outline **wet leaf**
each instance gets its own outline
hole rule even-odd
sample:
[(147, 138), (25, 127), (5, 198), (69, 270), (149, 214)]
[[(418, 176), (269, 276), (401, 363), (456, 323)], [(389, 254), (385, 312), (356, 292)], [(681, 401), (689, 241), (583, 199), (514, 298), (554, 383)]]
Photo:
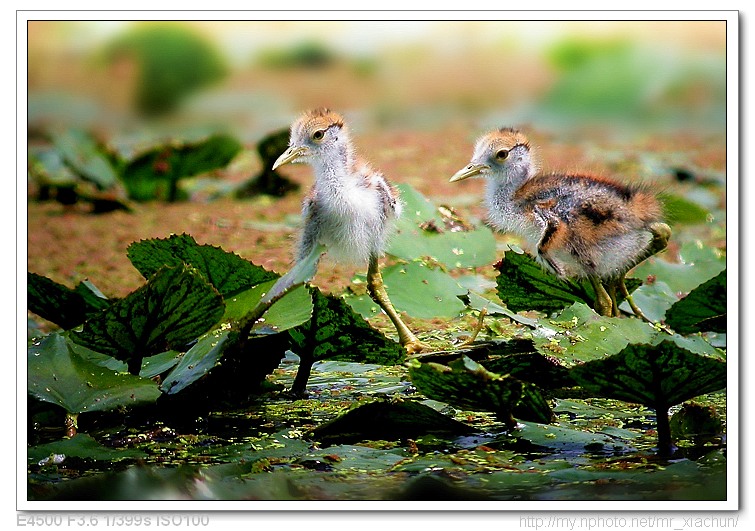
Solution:
[(81, 324), (89, 317), (97, 313), (109, 304), (106, 299), (98, 297), (92, 290), (93, 286), (89, 283), (81, 283), (73, 290), (46, 277), (31, 272), (27, 274), (28, 309), (38, 315), (58, 325), (64, 329), (69, 329)]
[(584, 387), (600, 396), (638, 403), (654, 408), (658, 412), (664, 412), (670, 407), (700, 395), (726, 388), (726, 364), (719, 360), (706, 356), (699, 355), (679, 346), (672, 340), (665, 340), (655, 345), (629, 345), (617, 354), (602, 360), (596, 360), (574, 367), (571, 371), (572, 377)]
[(133, 243), (128, 247), (127, 256), (139, 272), (147, 279), (151, 277), (160, 269), (165, 266), (175, 267), (185, 263), (196, 270), (225, 297), (264, 282), (276, 279), (278, 275), (252, 263), (235, 254), (211, 245), (199, 245), (190, 235), (181, 234), (162, 239), (143, 240)]
[(471, 227), (463, 223), (456, 223), (441, 214), (436, 206), (409, 185), (400, 183), (398, 186), (404, 206), (402, 216), (396, 224), (396, 231), (389, 242), (388, 253), (405, 260), (410, 261), (428, 256), (450, 268), (458, 268), (479, 267), (495, 262), (495, 239), (491, 230), (485, 226)]
[[(527, 310), (535, 310), (547, 313), (551, 313), (567, 307), (576, 302), (582, 302), (592, 305), (595, 298), (595, 292), (588, 280), (562, 279), (545, 271), (532, 257), (525, 253), (519, 253), (511, 249), (505, 252), (504, 257), (497, 266), (499, 273), (496, 279), (499, 297), (510, 311), (517, 312)], [(626, 284), (630, 292), (639, 286), (640, 281), (628, 278)]]
[(473, 291), (469, 291), (467, 296), (469, 307), (479, 311), (484, 309), (488, 315), (503, 315), (516, 322), (532, 328), (538, 328), (540, 325), (538, 320), (525, 317), (514, 313), (497, 303), (478, 294)]
[(669, 340), (673, 342), (678, 346), (693, 353), (717, 359), (723, 361), (727, 360), (725, 351), (713, 346), (700, 335), (696, 335), (682, 336), (678, 334), (659, 333), (649, 342), (654, 345), (665, 340)]
[[(274, 333), (285, 327), (290, 327), (300, 323), (309, 318), (312, 311), (312, 303), (307, 293), (305, 302), (301, 302), (292, 310), (290, 305), (298, 303), (296, 299), (285, 297), (287, 295), (293, 296), (296, 291), (313, 277), (325, 248), (321, 245), (316, 245), (307, 257), (295, 264), (286, 274), (279, 278), (264, 293), (260, 292), (260, 299), (235, 324), (241, 331), (243, 341), (256, 329), (257, 333)], [(273, 313), (268, 318), (274, 321), (263, 326), (259, 324), (263, 322), (268, 311)], [(282, 318), (278, 312), (278, 318), (282, 327), (276, 327), (275, 321), (276, 313), (282, 308)], [(273, 310), (274, 305), (280, 301), (279, 310)], [(283, 298), (289, 298), (284, 302)], [(293, 315), (296, 319), (290, 319)]]
[[(170, 350), (165, 352), (144, 358), (142, 364), (142, 368), (138, 376), (145, 378), (152, 378), (158, 375), (160, 375), (175, 367), (182, 358), (182, 353)], [(125, 366), (122, 370), (128, 370)]]
[(575, 364), (602, 358), (619, 352), (630, 343), (648, 343), (659, 333), (652, 325), (635, 318), (617, 318), (600, 316), (585, 304), (576, 303), (565, 310), (547, 324), (558, 333), (551, 337), (533, 337), (537, 351), (543, 355), (555, 358), (562, 365), (570, 367)]
[(331, 358), (340, 360), (382, 364), (393, 364), (402, 362), (405, 353), (403, 348), (397, 343), (387, 338), (377, 330), (373, 328), (360, 316), (353, 311), (343, 299), (330, 295), (325, 295), (317, 288), (309, 287), (313, 300), (312, 318), (308, 322), (288, 331), (297, 347), (293, 349), (301, 358), (320, 360)]
[[(298, 285), (283, 297), (272, 305), (255, 324), (252, 329), (252, 333), (262, 334), (267, 333), (275, 333), (287, 330), (303, 323), (310, 319), (312, 312), (312, 298), (305, 286)], [(240, 320), (248, 313), (249, 309), (254, 308), (270, 290), (277, 281), (271, 280), (255, 286), (233, 296), (226, 300), (226, 311), (223, 317), (223, 321), (232, 320)]]
[(626, 442), (619, 438), (603, 433), (595, 433), (588, 431), (578, 430), (562, 425), (547, 425), (530, 422), (522, 421), (511, 434), (540, 446), (559, 449), (563, 453), (571, 452), (583, 454), (586, 447), (596, 448), (601, 447), (606, 447), (612, 451), (617, 447), (625, 447), (629, 446)]
[(461, 288), (451, 276), (437, 269), (432, 269), (420, 262), (411, 262), (406, 264), (397, 264), (384, 269), (383, 273), (384, 283), (390, 298), (396, 308), (414, 317), (423, 318), (446, 317), (457, 317), (464, 311), (465, 305), (458, 297), (467, 293), (465, 289)]
[(679, 252), (679, 263), (671, 263), (657, 256), (651, 257), (636, 267), (632, 272), (633, 277), (642, 279), (650, 277), (667, 284), (674, 293), (687, 293), (717, 275), (726, 268), (726, 263), (715, 248), (699, 245), (693, 242), (684, 245)]
[(215, 330), (201, 337), (180, 359), (178, 363), (165, 378), (159, 388), (167, 394), (176, 394), (206, 374), (218, 363), (227, 347), (235, 341), (233, 335), (238, 333), (227, 330)]
[(125, 459), (143, 458), (147, 455), (142, 451), (134, 449), (117, 449), (109, 448), (100, 444), (89, 435), (80, 433), (69, 439), (65, 439), (31, 447), (27, 451), (27, 457), (29, 461), (37, 462), (53, 454), (65, 455), (67, 457), (73, 457), (113, 462)]
[[(347, 472), (351, 471), (370, 472), (382, 472), (392, 467), (409, 456), (408, 452), (403, 447), (389, 450), (372, 448), (364, 446), (340, 444), (335, 446), (314, 450), (299, 458), (298, 463), (306, 462), (306, 460), (315, 461), (315, 463), (325, 465), (327, 470)], [(388, 431), (388, 438), (383, 436), (381, 440), (393, 440)], [(389, 419), (388, 429), (391, 428)]]
[(327, 444), (340, 444), (358, 442), (364, 440), (393, 440), (419, 437), (428, 434), (447, 434), (460, 435), (474, 432), (473, 428), (438, 412), (428, 406), (412, 401), (393, 402), (385, 401), (376, 401), (353, 408), (336, 418), (317, 427), (312, 434), (315, 439)]
[(464, 409), (488, 411), (494, 412), (503, 421), (511, 426), (514, 414), (524, 414), (527, 419), (548, 423), (552, 420), (553, 414), (547, 402), (533, 384), (527, 383), (511, 376), (492, 373), (466, 356), (445, 365), (433, 362), (423, 363), (413, 359), (409, 363), (409, 374), (412, 381), (420, 392), (429, 398), (447, 403)]
[(684, 298), (674, 304), (667, 313), (666, 323), (679, 333), (689, 333), (701, 331), (726, 332), (727, 295), (726, 284), (726, 271), (724, 268), (718, 275), (694, 289)]
[(161, 394), (155, 382), (126, 373), (117, 373), (111, 370), (84, 360), (70, 349), (64, 337), (58, 334), (52, 334), (36, 345), (31, 346), (28, 350), (27, 362), (28, 378), (27, 384), (29, 393), (37, 399), (58, 405), (70, 413), (76, 414), (91, 411), (105, 411), (145, 402), (154, 402)]
[(224, 308), (222, 297), (198, 272), (183, 265), (178, 267), (160, 269), (143, 287), (113, 304), (99, 315), (88, 320), (81, 331), (72, 333), (71, 337), (75, 342), (128, 363), (131, 374), (139, 374), (143, 357), (173, 348), (180, 349), (206, 332), (219, 321), (223, 314)]

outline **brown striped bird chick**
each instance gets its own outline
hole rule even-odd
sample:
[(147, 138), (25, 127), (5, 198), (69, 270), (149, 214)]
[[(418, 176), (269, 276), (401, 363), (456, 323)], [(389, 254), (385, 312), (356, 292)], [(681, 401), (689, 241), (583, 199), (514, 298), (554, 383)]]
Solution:
[(424, 347), (403, 322), (391, 302), (383, 284), (378, 262), (384, 252), (393, 222), (401, 215), (402, 205), (397, 190), (391, 186), (384, 176), (356, 157), (347, 128), (341, 116), (331, 110), (320, 108), (305, 113), (291, 125), (289, 148), (274, 162), (273, 170), (286, 163), (306, 163), (313, 167), (315, 183), (303, 202), (302, 213), (304, 222), (295, 258), (296, 263), (303, 261), (320, 245), (324, 245), (328, 253), (338, 261), (357, 264), (368, 264), (367, 285), (370, 296), (385, 312), (396, 327), (401, 345), (410, 353), (419, 352)]
[(544, 267), (562, 278), (588, 278), (596, 294), (595, 309), (602, 316), (619, 316), (615, 293), (616, 288), (620, 288), (636, 315), (645, 318), (629, 296), (624, 281), (625, 273), (641, 261), (665, 248), (671, 233), (669, 226), (662, 222), (662, 207), (655, 195), (641, 186), (621, 184), (602, 177), (565, 174), (540, 174), (534, 161), (531, 147), (525, 135), (518, 130), (505, 128), (487, 133), (477, 141), (470, 164), (455, 174), (449, 181), (454, 182), (476, 176), (485, 177), (487, 184), (485, 200), (491, 225), (499, 231), (515, 233), (524, 239), (536, 252), (537, 259)]

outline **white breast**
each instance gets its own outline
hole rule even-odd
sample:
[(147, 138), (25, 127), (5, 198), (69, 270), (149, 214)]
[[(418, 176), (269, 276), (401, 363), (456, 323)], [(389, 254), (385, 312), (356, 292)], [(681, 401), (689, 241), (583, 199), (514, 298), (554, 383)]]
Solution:
[(372, 254), (382, 254), (385, 242), (385, 222), (379, 194), (376, 190), (363, 187), (350, 179), (330, 200), (321, 203), (321, 242), (328, 247), (328, 254), (339, 261), (350, 263), (366, 263)]

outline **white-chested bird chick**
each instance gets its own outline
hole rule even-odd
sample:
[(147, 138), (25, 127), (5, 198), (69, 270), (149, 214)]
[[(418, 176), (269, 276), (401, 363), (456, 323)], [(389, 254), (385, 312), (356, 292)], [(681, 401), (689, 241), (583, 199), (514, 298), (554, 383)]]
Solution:
[(291, 125), (289, 148), (274, 162), (273, 170), (286, 163), (306, 163), (313, 167), (315, 180), (314, 185), (303, 202), (302, 212), (304, 225), (299, 240), (295, 261), (299, 263), (308, 257), (318, 245), (324, 245), (328, 253), (339, 261), (356, 264), (368, 264), (367, 285), (370, 296), (385, 312), (396, 327), (401, 345), (410, 353), (419, 352), (424, 346), (407, 327), (393, 306), (384, 287), (378, 261), (384, 252), (393, 222), (401, 215), (402, 205), (398, 193), (389, 183), (383, 175), (356, 157), (348, 131), (341, 116), (327, 109), (319, 108), (305, 113)]
[(655, 195), (641, 186), (622, 184), (602, 177), (566, 174), (539, 174), (528, 139), (519, 130), (504, 128), (486, 134), (477, 141), (470, 164), (455, 174), (449, 181), (454, 182), (479, 175), (487, 180), (486, 203), (490, 224), (499, 231), (515, 233), (524, 239), (536, 252), (537, 259), (544, 267), (562, 278), (589, 278), (596, 294), (595, 310), (602, 315), (615, 316), (619, 314), (615, 294), (617, 286), (638, 316), (644, 317), (627, 292), (624, 279), (626, 272), (646, 258), (665, 248), (672, 231), (662, 220), (662, 207)]

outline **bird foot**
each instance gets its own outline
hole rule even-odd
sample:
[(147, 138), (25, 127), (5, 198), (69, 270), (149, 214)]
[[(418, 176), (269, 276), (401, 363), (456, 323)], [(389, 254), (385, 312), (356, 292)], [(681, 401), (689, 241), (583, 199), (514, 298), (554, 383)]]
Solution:
[(417, 354), (428, 349), (427, 345), (416, 339), (405, 343), (401, 343), (402, 345), (409, 355)]

